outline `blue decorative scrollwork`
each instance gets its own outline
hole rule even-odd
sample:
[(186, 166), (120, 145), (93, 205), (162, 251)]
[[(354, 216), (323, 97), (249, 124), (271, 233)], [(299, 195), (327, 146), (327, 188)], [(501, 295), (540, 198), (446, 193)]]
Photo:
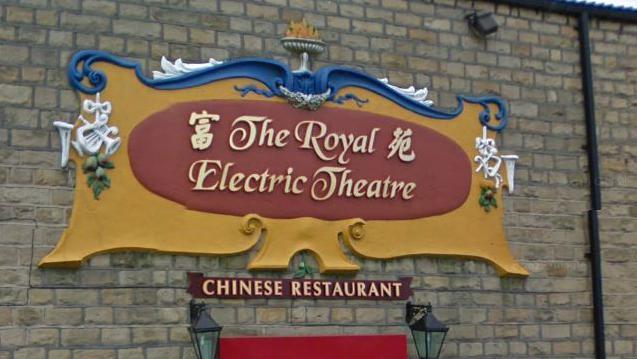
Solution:
[(268, 90), (261, 89), (253, 85), (250, 85), (242, 87), (234, 86), (234, 89), (239, 92), (240, 92), (241, 96), (243, 97), (250, 93), (254, 93), (265, 97), (270, 98), (277, 95), (275, 92)]
[(343, 104), (350, 100), (354, 101), (357, 105), (358, 107), (362, 107), (364, 104), (369, 102), (369, 100), (367, 99), (362, 99), (353, 94), (349, 93), (342, 96), (338, 96), (338, 97), (333, 96), (330, 100), (331, 101), (338, 104)]
[[(71, 86), (84, 93), (93, 94), (101, 91), (106, 87), (107, 79), (102, 70), (92, 68), (94, 63), (103, 62), (114, 64), (122, 67), (134, 69), (136, 75), (141, 82), (147, 86), (162, 90), (171, 90), (194, 87), (221, 80), (233, 78), (250, 78), (263, 83), (267, 88), (276, 93), (278, 87), (292, 82), (292, 73), (286, 65), (274, 60), (255, 58), (246, 58), (225, 62), (210, 68), (185, 74), (177, 77), (164, 79), (150, 79), (145, 76), (139, 63), (124, 59), (103, 51), (89, 50), (78, 51), (72, 58), (68, 70), (68, 76)], [(82, 82), (86, 76), (92, 86), (88, 86)]]
[[(508, 125), (508, 117), (506, 103), (500, 98), (496, 96), (487, 96), (477, 97), (459, 96), (459, 101), (461, 104), (463, 100), (471, 103), (480, 104), (483, 108), (479, 115), (479, 121), (490, 130), (500, 132)], [(495, 126), (490, 123), (493, 117), (489, 106), (491, 104), (495, 105), (499, 111), (495, 114), (495, 118), (498, 122)]]
[[(458, 96), (458, 106), (451, 110), (444, 110), (426, 105), (406, 96), (366, 73), (354, 69), (338, 66), (328, 66), (320, 69), (314, 73), (295, 73), (287, 65), (272, 59), (256, 58), (245, 58), (227, 61), (214, 66), (175, 77), (164, 79), (150, 79), (145, 76), (139, 63), (118, 57), (106, 52), (93, 50), (84, 50), (77, 53), (72, 57), (68, 70), (68, 76), (71, 86), (84, 93), (94, 94), (103, 90), (107, 85), (107, 77), (102, 70), (93, 68), (94, 63), (103, 62), (135, 70), (136, 77), (145, 85), (159, 90), (171, 90), (194, 87), (221, 80), (235, 78), (249, 78), (258, 82), (262, 86), (252, 85), (234, 88), (244, 96), (252, 92), (266, 97), (283, 96), (280, 88), (284, 87), (291, 91), (309, 95), (318, 95), (331, 91), (327, 100), (335, 103), (342, 104), (350, 100), (355, 102), (360, 106), (367, 102), (351, 93), (339, 94), (343, 90), (350, 87), (361, 88), (375, 93), (413, 112), (433, 119), (444, 120), (452, 120), (462, 113), (465, 102), (482, 105), (483, 109), (478, 119), (482, 125), (493, 131), (502, 131), (507, 125), (507, 105), (501, 98), (494, 96), (473, 97), (465, 96)], [(492, 113), (492, 107), (497, 107), (497, 113)]]
[[(105, 62), (128, 68), (134, 68), (138, 77), (143, 77), (141, 70), (140, 64), (118, 57), (106, 52), (89, 50), (84, 50), (76, 53), (72, 58), (68, 68), (68, 76), (71, 86), (82, 92), (89, 94), (94, 94), (103, 90), (106, 86), (107, 82), (107, 78), (103, 71), (91, 68), (94, 62)], [(81, 82), (86, 77), (91, 86), (88, 86)]]

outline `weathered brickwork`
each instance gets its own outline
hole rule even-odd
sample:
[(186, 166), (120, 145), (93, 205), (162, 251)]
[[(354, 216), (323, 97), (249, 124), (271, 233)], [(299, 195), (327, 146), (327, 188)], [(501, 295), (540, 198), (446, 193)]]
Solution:
[(604, 272), (606, 316), (608, 327), (607, 350), (618, 358), (634, 356), (637, 349), (637, 280), (633, 277), (637, 266), (637, 250), (635, 246), (637, 238), (637, 123), (635, 114), (637, 85), (637, 35), (634, 31), (635, 27), (627, 27), (617, 23), (602, 22), (592, 34), (594, 54), (593, 60), (597, 69), (595, 73), (597, 114), (599, 126), (603, 195), (603, 210), (601, 214), (602, 245), (604, 258)]
[[(382, 262), (352, 257), (365, 268), (356, 278), (394, 279), (399, 275), (414, 275), (415, 302), (433, 302), (437, 316), (451, 327), (444, 358), (593, 358), (591, 287), (586, 222), (589, 194), (576, 18), (466, 0), (258, 0), (159, 0), (114, 2), (106, 0), (4, 0), (0, 2), (0, 359), (195, 358), (187, 333), (186, 271), (196, 270), (219, 276), (249, 275), (244, 269), (251, 254), (218, 258), (126, 253), (96, 256), (79, 270), (38, 269), (36, 263), (55, 245), (68, 221), (73, 197), (74, 174), (59, 168), (59, 140), (51, 122), (75, 119), (80, 103), (66, 81), (65, 67), (73, 51), (88, 48), (105, 50), (139, 60), (147, 71), (158, 68), (161, 56), (192, 62), (255, 55), (289, 61), (278, 41), (288, 21), (304, 18), (317, 26), (330, 46), (314, 65), (341, 64), (357, 67), (402, 86), (427, 86), (437, 106), (455, 106), (455, 93), (498, 93), (509, 101), (512, 114), (509, 128), (503, 133), (501, 147), (520, 156), (515, 194), (507, 197), (506, 231), (514, 253), (531, 272), (530, 278), (499, 278), (490, 265), (476, 261), (419, 257)], [(637, 85), (637, 25), (594, 21), (592, 35), (604, 205), (601, 216), (609, 358), (637, 358), (637, 255), (637, 121), (635, 117)], [(359, 301), (212, 300), (213, 315), (224, 327), (224, 335), (263, 335), (405, 333), (403, 302), (381, 303)], [(497, 34), (485, 42), (472, 36), (463, 17), (474, 7), (495, 11), (501, 28)]]

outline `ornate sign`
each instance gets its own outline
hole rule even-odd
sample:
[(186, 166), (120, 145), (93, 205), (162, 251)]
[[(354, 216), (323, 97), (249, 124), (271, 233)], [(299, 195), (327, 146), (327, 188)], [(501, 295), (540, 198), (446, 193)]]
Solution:
[(80, 166), (71, 221), (57, 247), (41, 261), (41, 266), (77, 266), (91, 254), (116, 250), (142, 250), (180, 253), (224, 255), (247, 251), (262, 241), (258, 255), (249, 263), (249, 269), (287, 269), (293, 254), (310, 250), (316, 257), (322, 271), (354, 271), (360, 268), (343, 253), (342, 244), (355, 254), (380, 260), (411, 255), (448, 255), (481, 258), (494, 264), (502, 274), (528, 275), (512, 256), (505, 240), (503, 226), (502, 187), (512, 190), (515, 156), (499, 155), (494, 136), (507, 125), (506, 103), (496, 97), (458, 97), (458, 107), (449, 111), (436, 108), (426, 98), (428, 90), (402, 89), (353, 69), (329, 66), (312, 73), (308, 66), (308, 54), (319, 53), (326, 45), (319, 40), (285, 37), (284, 46), (301, 55), (302, 67), (295, 71), (275, 60), (252, 58), (193, 65), (162, 59), (163, 72), (156, 72), (154, 80), (144, 76), (139, 64), (98, 51), (81, 51), (74, 56), (69, 67), (70, 84), (80, 92), (83, 109), (75, 124), (56, 122), (62, 141), (62, 167), (70, 160)]

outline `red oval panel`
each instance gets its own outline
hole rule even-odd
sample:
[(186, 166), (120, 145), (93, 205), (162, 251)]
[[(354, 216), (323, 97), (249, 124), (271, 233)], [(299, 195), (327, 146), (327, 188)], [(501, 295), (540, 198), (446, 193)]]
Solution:
[[(150, 116), (133, 129), (128, 144), (131, 167), (137, 179), (150, 191), (194, 210), (240, 216), (253, 213), (272, 218), (313, 217), (328, 220), (333, 220), (359, 217), (368, 220), (392, 220), (421, 218), (450, 212), (463, 204), (469, 192), (471, 180), (471, 162), (459, 145), (443, 135), (427, 128), (393, 118), (365, 112), (325, 107), (315, 112), (295, 109), (288, 104), (251, 101), (211, 101), (178, 104)], [(188, 123), (193, 112), (199, 114), (205, 111), (218, 117), (208, 119), (213, 142), (205, 150), (193, 149), (191, 139), (196, 127)], [(396, 128), (411, 130), (411, 143), (389, 157)], [(250, 126), (255, 129), (254, 140), (250, 145)]]

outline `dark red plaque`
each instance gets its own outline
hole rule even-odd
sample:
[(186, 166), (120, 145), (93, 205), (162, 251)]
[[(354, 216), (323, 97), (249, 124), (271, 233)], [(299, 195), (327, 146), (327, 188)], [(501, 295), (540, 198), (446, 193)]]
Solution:
[[(394, 118), (365, 112), (325, 107), (315, 112), (295, 109), (288, 104), (257, 101), (234, 101), (214, 100), (179, 104), (152, 115), (133, 129), (128, 142), (129, 159), (135, 176), (150, 191), (194, 210), (215, 213), (241, 216), (252, 213), (271, 218), (313, 217), (328, 220), (359, 218), (370, 220), (389, 220), (412, 219), (444, 214), (457, 208), (465, 202), (471, 184), (471, 162), (460, 146), (446, 136), (428, 128)], [(190, 141), (195, 129), (189, 121), (191, 114), (204, 112), (218, 116), (218, 121), (210, 121), (210, 132), (213, 136), (212, 144), (204, 150), (194, 149)], [(407, 153), (414, 153), (411, 161), (401, 160), (397, 153), (390, 155), (396, 129), (411, 130), (411, 143)], [(267, 132), (257, 133), (253, 145), (241, 148), (249, 139), (249, 124), (236, 120), (242, 116), (267, 117)], [(197, 189), (195, 184), (201, 169), (208, 171)], [(234, 175), (239, 177), (233, 192), (231, 182)], [(266, 145), (277, 139), (285, 146)], [(329, 197), (328, 184), (336, 186)], [(350, 141), (348, 150), (344, 150), (346, 141)], [(288, 130), (287, 136), (277, 134)]]
[(189, 285), (187, 291), (195, 298), (215, 298), (246, 299), (272, 298), (285, 299), (348, 299), (371, 300), (406, 300), (411, 296), (412, 292), (410, 288), (412, 277), (403, 277), (396, 281), (386, 280), (324, 280), (300, 279), (249, 278), (204, 277), (203, 273), (188, 273)]

